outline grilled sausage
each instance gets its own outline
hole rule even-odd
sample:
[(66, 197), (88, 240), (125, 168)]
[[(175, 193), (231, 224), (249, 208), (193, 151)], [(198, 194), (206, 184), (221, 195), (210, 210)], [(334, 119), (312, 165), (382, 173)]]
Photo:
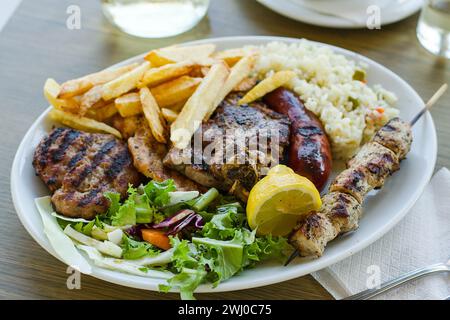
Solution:
[(292, 92), (284, 88), (280, 88), (264, 96), (264, 100), (274, 111), (288, 116), (291, 121), (291, 127), (290, 144), (288, 154), (289, 156), (288, 165), (297, 173), (308, 178), (314, 183), (318, 190), (322, 190), (327, 182), (331, 172), (332, 160), (330, 144), (324, 130), (323, 126), (315, 115), (305, 108), (299, 97)]

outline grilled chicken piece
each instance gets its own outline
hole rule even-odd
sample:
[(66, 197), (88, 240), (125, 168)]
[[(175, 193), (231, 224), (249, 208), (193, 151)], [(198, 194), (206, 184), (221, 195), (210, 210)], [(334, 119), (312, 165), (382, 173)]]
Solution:
[(141, 116), (136, 116), (126, 117), (124, 118), (119, 115), (115, 115), (112, 120), (112, 123), (113, 127), (117, 129), (121, 134), (124, 139), (127, 139), (133, 136), (136, 132), (143, 124), (143, 117)]
[(87, 219), (92, 219), (98, 214), (102, 214), (107, 211), (109, 203), (103, 194), (108, 191), (120, 193), (124, 197), (129, 184), (137, 185), (140, 181), (140, 176), (132, 165), (130, 156), (126, 144), (109, 134), (93, 134), (65, 128), (56, 128), (40, 142), (34, 154), (33, 165), (37, 174), (53, 193), (52, 202), (57, 212), (69, 217), (81, 217)]
[(348, 168), (336, 177), (330, 187), (330, 192), (338, 191), (350, 194), (361, 203), (368, 192), (375, 188), (380, 188), (384, 185), (386, 178), (399, 169), (399, 161), (394, 152), (375, 142), (369, 142), (361, 148), (361, 149), (347, 164)]
[[(201, 130), (197, 131), (193, 139), (192, 145), (194, 145), (195, 137), (203, 142), (200, 148), (192, 147), (181, 150), (172, 148), (164, 160), (165, 165), (176, 170), (200, 184), (209, 187), (215, 187), (225, 192), (233, 192), (241, 201), (246, 201), (249, 191), (262, 175), (261, 169), (275, 159), (277, 163), (282, 159), (284, 150), (288, 143), (289, 135), (289, 122), (288, 118), (269, 109), (263, 103), (253, 103), (243, 106), (238, 106), (239, 94), (231, 94), (224, 100), (210, 119), (201, 126)], [(272, 140), (279, 150), (270, 150)], [(256, 148), (248, 148), (253, 144)], [(263, 144), (265, 144), (265, 148), (259, 146)], [(220, 136), (224, 139), (216, 139)], [(229, 158), (230, 152), (233, 156)]]
[(194, 182), (175, 171), (164, 167), (163, 163), (163, 159), (166, 155), (167, 151), (166, 145), (160, 143), (155, 140), (148, 126), (144, 123), (143, 123), (132, 138), (128, 138), (128, 146), (133, 158), (134, 165), (138, 171), (145, 175), (147, 177), (155, 180), (161, 182), (172, 178), (179, 191), (191, 191), (196, 190), (203, 191), (204, 189)]
[(328, 242), (332, 240), (338, 236), (338, 230), (333, 225), (327, 216), (321, 212), (312, 212), (302, 221), (297, 226), (290, 238), (290, 242), (298, 251), (300, 256), (304, 257), (311, 256), (321, 257), (324, 249)]
[(412, 134), (410, 125), (396, 117), (380, 129), (371, 142), (363, 146), (359, 152), (347, 163), (348, 169), (342, 172), (335, 180), (330, 187), (330, 193), (322, 197), (323, 204), (319, 212), (311, 212), (299, 224), (290, 237), (290, 242), (298, 249), (301, 256), (321, 256), (327, 243), (332, 240), (340, 234), (356, 229), (362, 212), (361, 204), (366, 194), (374, 188), (381, 188), (384, 184), (387, 177), (399, 169), (399, 161), (405, 158), (410, 149), (412, 141)]
[(362, 203), (366, 194), (374, 188), (369, 184), (366, 174), (366, 170), (359, 168), (350, 168), (345, 170), (337, 176), (330, 186), (329, 191), (334, 192), (344, 192), (350, 194), (360, 203)]
[(318, 212), (314, 212), (310, 214), (303, 220), (299, 224), (293, 234), (290, 238), (290, 242), (298, 249), (301, 256), (321, 256), (327, 243), (332, 240), (340, 234), (352, 231), (358, 229), (358, 222), (362, 213), (362, 208), (360, 203), (350, 195), (339, 192), (331, 192), (323, 197), (322, 202), (322, 206)]
[(404, 121), (399, 118), (395, 118), (391, 120), (377, 132), (373, 139), (373, 141), (378, 143), (391, 150), (396, 154), (399, 160), (403, 160), (409, 152), (410, 150), (413, 138), (412, 133), (412, 129), (409, 123)]

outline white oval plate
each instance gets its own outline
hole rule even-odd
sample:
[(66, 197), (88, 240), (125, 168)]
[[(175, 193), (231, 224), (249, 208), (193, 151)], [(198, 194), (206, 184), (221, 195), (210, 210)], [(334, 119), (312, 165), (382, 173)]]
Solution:
[[(298, 3), (292, 0), (256, 0), (260, 3), (270, 9), (282, 15), (290, 18), (299, 21), (314, 25), (326, 27), (339, 28), (366, 28), (366, 23), (359, 23), (335, 16), (323, 14), (305, 7)], [(423, 3), (423, 0), (395, 0), (387, 7), (382, 9), (381, 16), (381, 25), (385, 25), (397, 22), (406, 18), (418, 11), (421, 7)]]
[[(402, 168), (390, 178), (383, 189), (374, 196), (369, 196), (364, 206), (365, 212), (358, 231), (335, 240), (329, 244), (322, 258), (311, 260), (297, 259), (286, 268), (275, 262), (262, 264), (251, 270), (247, 270), (214, 288), (209, 285), (202, 285), (196, 292), (219, 292), (246, 289), (277, 283), (299, 277), (321, 269), (344, 259), (369, 245), (390, 230), (408, 211), (419, 197), (432, 175), (437, 155), (437, 142), (435, 126), (429, 113), (414, 126), (414, 142), (407, 160), (402, 163)], [(47, 118), (48, 108), (34, 123), (23, 138), (14, 160), (11, 175), (11, 186), (13, 201), (20, 220), (32, 237), (47, 251), (58, 258), (44, 234), (41, 218), (34, 204), (34, 198), (49, 195), (48, 190), (35, 174), (32, 165), (33, 152), (38, 143), (49, 131), (53, 123)], [(381, 83), (388, 89), (396, 93), (399, 99), (398, 106), (404, 119), (410, 119), (423, 107), (423, 102), (416, 92), (401, 78), (389, 70), (375, 62), (357, 54), (340, 48), (318, 43), (318, 45), (328, 46), (337, 52), (351, 59), (366, 63), (369, 67), (368, 80), (371, 85)], [(157, 291), (160, 281), (98, 268), (92, 264), (93, 276), (114, 283), (131, 287)], [(235, 37), (203, 40), (187, 44), (214, 43), (221, 49), (240, 47), (251, 44), (262, 45), (272, 41), (296, 42), (298, 39), (270, 37)], [(143, 54), (118, 64), (121, 65), (142, 59)]]

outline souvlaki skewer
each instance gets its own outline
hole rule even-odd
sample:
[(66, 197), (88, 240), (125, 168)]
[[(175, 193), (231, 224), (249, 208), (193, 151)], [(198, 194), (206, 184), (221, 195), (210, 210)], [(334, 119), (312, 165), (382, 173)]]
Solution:
[(362, 215), (362, 204), (367, 193), (374, 189), (380, 189), (384, 184), (387, 178), (400, 168), (400, 163), (410, 151), (413, 138), (412, 133), (412, 127), (423, 114), (440, 98), (447, 88), (445, 83), (433, 96), (419, 113), (409, 122), (396, 118), (392, 119), (377, 132), (370, 142), (364, 145), (354, 157), (348, 161), (346, 170), (339, 174), (331, 184), (328, 193), (322, 199), (322, 205), (320, 209), (309, 213), (303, 217), (289, 238), (291, 244), (295, 247), (295, 251), (288, 260), (286, 266), (297, 256), (314, 256), (318, 257), (322, 255), (328, 243), (340, 235), (357, 229), (359, 220)]

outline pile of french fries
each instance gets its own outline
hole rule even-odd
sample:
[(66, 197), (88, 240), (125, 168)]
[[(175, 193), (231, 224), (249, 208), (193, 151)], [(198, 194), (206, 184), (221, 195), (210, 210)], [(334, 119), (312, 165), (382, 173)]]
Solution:
[(52, 119), (70, 127), (84, 131), (110, 133), (121, 139), (121, 133), (110, 124), (113, 117), (130, 117), (144, 115), (154, 137), (160, 143), (171, 143), (177, 148), (182, 149), (188, 146), (193, 135), (201, 123), (209, 118), (224, 98), (232, 91), (249, 91), (242, 101), (248, 103), (259, 98), (263, 93), (277, 85), (290, 80), (293, 74), (276, 74), (256, 86), (256, 79), (252, 74), (258, 53), (254, 50), (234, 49), (216, 52), (216, 45), (206, 44), (186, 47), (170, 47), (149, 51), (142, 63), (136, 63), (113, 69), (108, 69), (59, 84), (54, 79), (47, 79), (44, 88), (44, 95), (53, 107), (50, 115)]

